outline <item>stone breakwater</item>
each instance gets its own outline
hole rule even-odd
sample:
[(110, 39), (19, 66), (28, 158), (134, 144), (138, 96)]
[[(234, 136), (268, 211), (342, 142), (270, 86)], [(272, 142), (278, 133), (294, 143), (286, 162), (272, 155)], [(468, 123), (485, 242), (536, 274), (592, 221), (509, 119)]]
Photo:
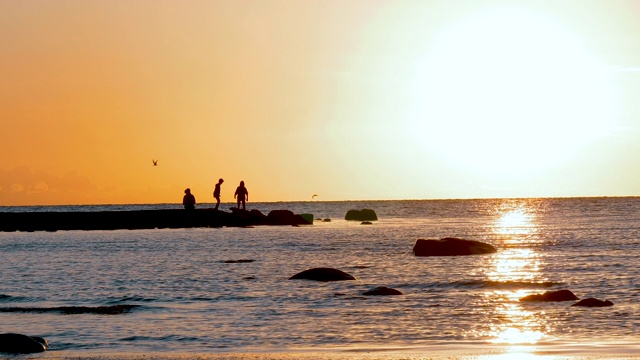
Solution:
[(308, 214), (295, 214), (288, 210), (274, 210), (265, 215), (258, 210), (249, 211), (234, 209), (230, 212), (221, 211), (210, 209), (197, 209), (188, 211), (181, 209), (167, 209), (163, 210), (109, 211), (81, 212), (0, 212), (0, 232), (27, 231), (90, 230), (147, 229), (211, 227), (240, 227), (262, 225), (303, 225), (312, 224), (313, 215)]

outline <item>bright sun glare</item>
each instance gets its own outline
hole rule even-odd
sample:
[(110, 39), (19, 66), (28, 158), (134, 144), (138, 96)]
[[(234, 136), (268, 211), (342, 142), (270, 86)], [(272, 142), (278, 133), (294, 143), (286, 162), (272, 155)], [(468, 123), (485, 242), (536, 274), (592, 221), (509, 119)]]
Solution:
[(517, 10), (502, 10), (485, 12), (463, 19), (442, 32), (421, 62), (416, 84), (411, 132), (426, 146), (426, 151), (438, 153), (443, 160), (482, 174), (506, 178), (534, 173), (560, 164), (574, 155), (592, 140), (610, 131), (615, 114), (615, 108), (612, 84), (604, 66), (584, 48), (580, 40), (567, 28), (542, 14)]

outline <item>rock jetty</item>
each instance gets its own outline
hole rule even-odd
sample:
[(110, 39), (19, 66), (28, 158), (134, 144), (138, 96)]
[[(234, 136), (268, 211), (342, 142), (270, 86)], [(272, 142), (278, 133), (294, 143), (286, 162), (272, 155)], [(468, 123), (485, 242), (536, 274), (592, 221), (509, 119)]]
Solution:
[(266, 215), (257, 210), (246, 211), (233, 208), (231, 212), (222, 211), (211, 209), (198, 209), (192, 210), (176, 209), (154, 210), (74, 212), (0, 212), (0, 232), (24, 231), (28, 232), (37, 231), (82, 230), (150, 229), (175, 228), (216, 227), (241, 227), (259, 225), (307, 225), (312, 223), (309, 219), (309, 215), (301, 216), (287, 210), (275, 210)]

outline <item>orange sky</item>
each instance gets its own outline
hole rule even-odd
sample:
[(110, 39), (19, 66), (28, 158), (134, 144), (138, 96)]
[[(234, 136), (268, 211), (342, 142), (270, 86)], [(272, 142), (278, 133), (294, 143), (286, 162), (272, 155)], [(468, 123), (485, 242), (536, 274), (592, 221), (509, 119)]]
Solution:
[(308, 200), (316, 193), (319, 200), (559, 196), (640, 195), (640, 104), (640, 3), (633, 1), (349, 1), (188, 1), (0, 1), (0, 153), (0, 205), (180, 202), (185, 188), (189, 186), (199, 202), (211, 202), (214, 183), (223, 176), (222, 201), (232, 201), (234, 188), (244, 179), (252, 201)]

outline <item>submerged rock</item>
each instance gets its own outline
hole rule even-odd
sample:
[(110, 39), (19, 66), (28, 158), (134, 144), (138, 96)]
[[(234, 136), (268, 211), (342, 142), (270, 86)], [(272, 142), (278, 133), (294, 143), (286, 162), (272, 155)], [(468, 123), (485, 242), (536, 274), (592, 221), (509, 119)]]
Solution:
[(320, 281), (326, 282), (327, 281), (337, 281), (352, 280), (356, 280), (356, 278), (349, 274), (337, 269), (331, 268), (313, 268), (301, 272), (290, 277), (289, 280), (296, 279), (302, 279)]
[(361, 225), (372, 225), (373, 223), (369, 221), (365, 221), (361, 222)]
[(43, 307), (0, 307), (0, 313), (58, 313), (67, 315), (74, 314), (91, 314), (114, 315), (126, 313), (139, 306), (140, 305), (126, 304), (121, 305), (103, 306), (92, 307), (82, 306)]
[(382, 286), (381, 287), (377, 287), (371, 290), (364, 292), (363, 295), (402, 295), (402, 291), (401, 293), (400, 291), (395, 289)]
[(494, 253), (498, 250), (490, 244), (472, 240), (467, 240), (456, 238), (444, 238), (439, 240), (427, 239), (418, 239), (413, 249), (414, 256), (448, 256), (471, 255)]
[(48, 344), (43, 338), (37, 337), (31, 337), (26, 335), (11, 333), (0, 334), (0, 352), (9, 353), (20, 354), (37, 353), (46, 351)]
[(579, 300), (570, 290), (559, 290), (557, 291), (548, 291), (542, 294), (534, 294), (526, 296), (520, 299), (520, 301), (529, 302), (555, 302), (568, 301)]
[(373, 221), (378, 220), (378, 219), (377, 215), (374, 210), (370, 209), (364, 209), (360, 210), (348, 210), (348, 211), (345, 216), (345, 220), (366, 221)]
[(595, 298), (588, 298), (579, 301), (571, 306), (593, 307), (606, 307), (615, 305), (610, 301), (608, 300), (603, 301)]

